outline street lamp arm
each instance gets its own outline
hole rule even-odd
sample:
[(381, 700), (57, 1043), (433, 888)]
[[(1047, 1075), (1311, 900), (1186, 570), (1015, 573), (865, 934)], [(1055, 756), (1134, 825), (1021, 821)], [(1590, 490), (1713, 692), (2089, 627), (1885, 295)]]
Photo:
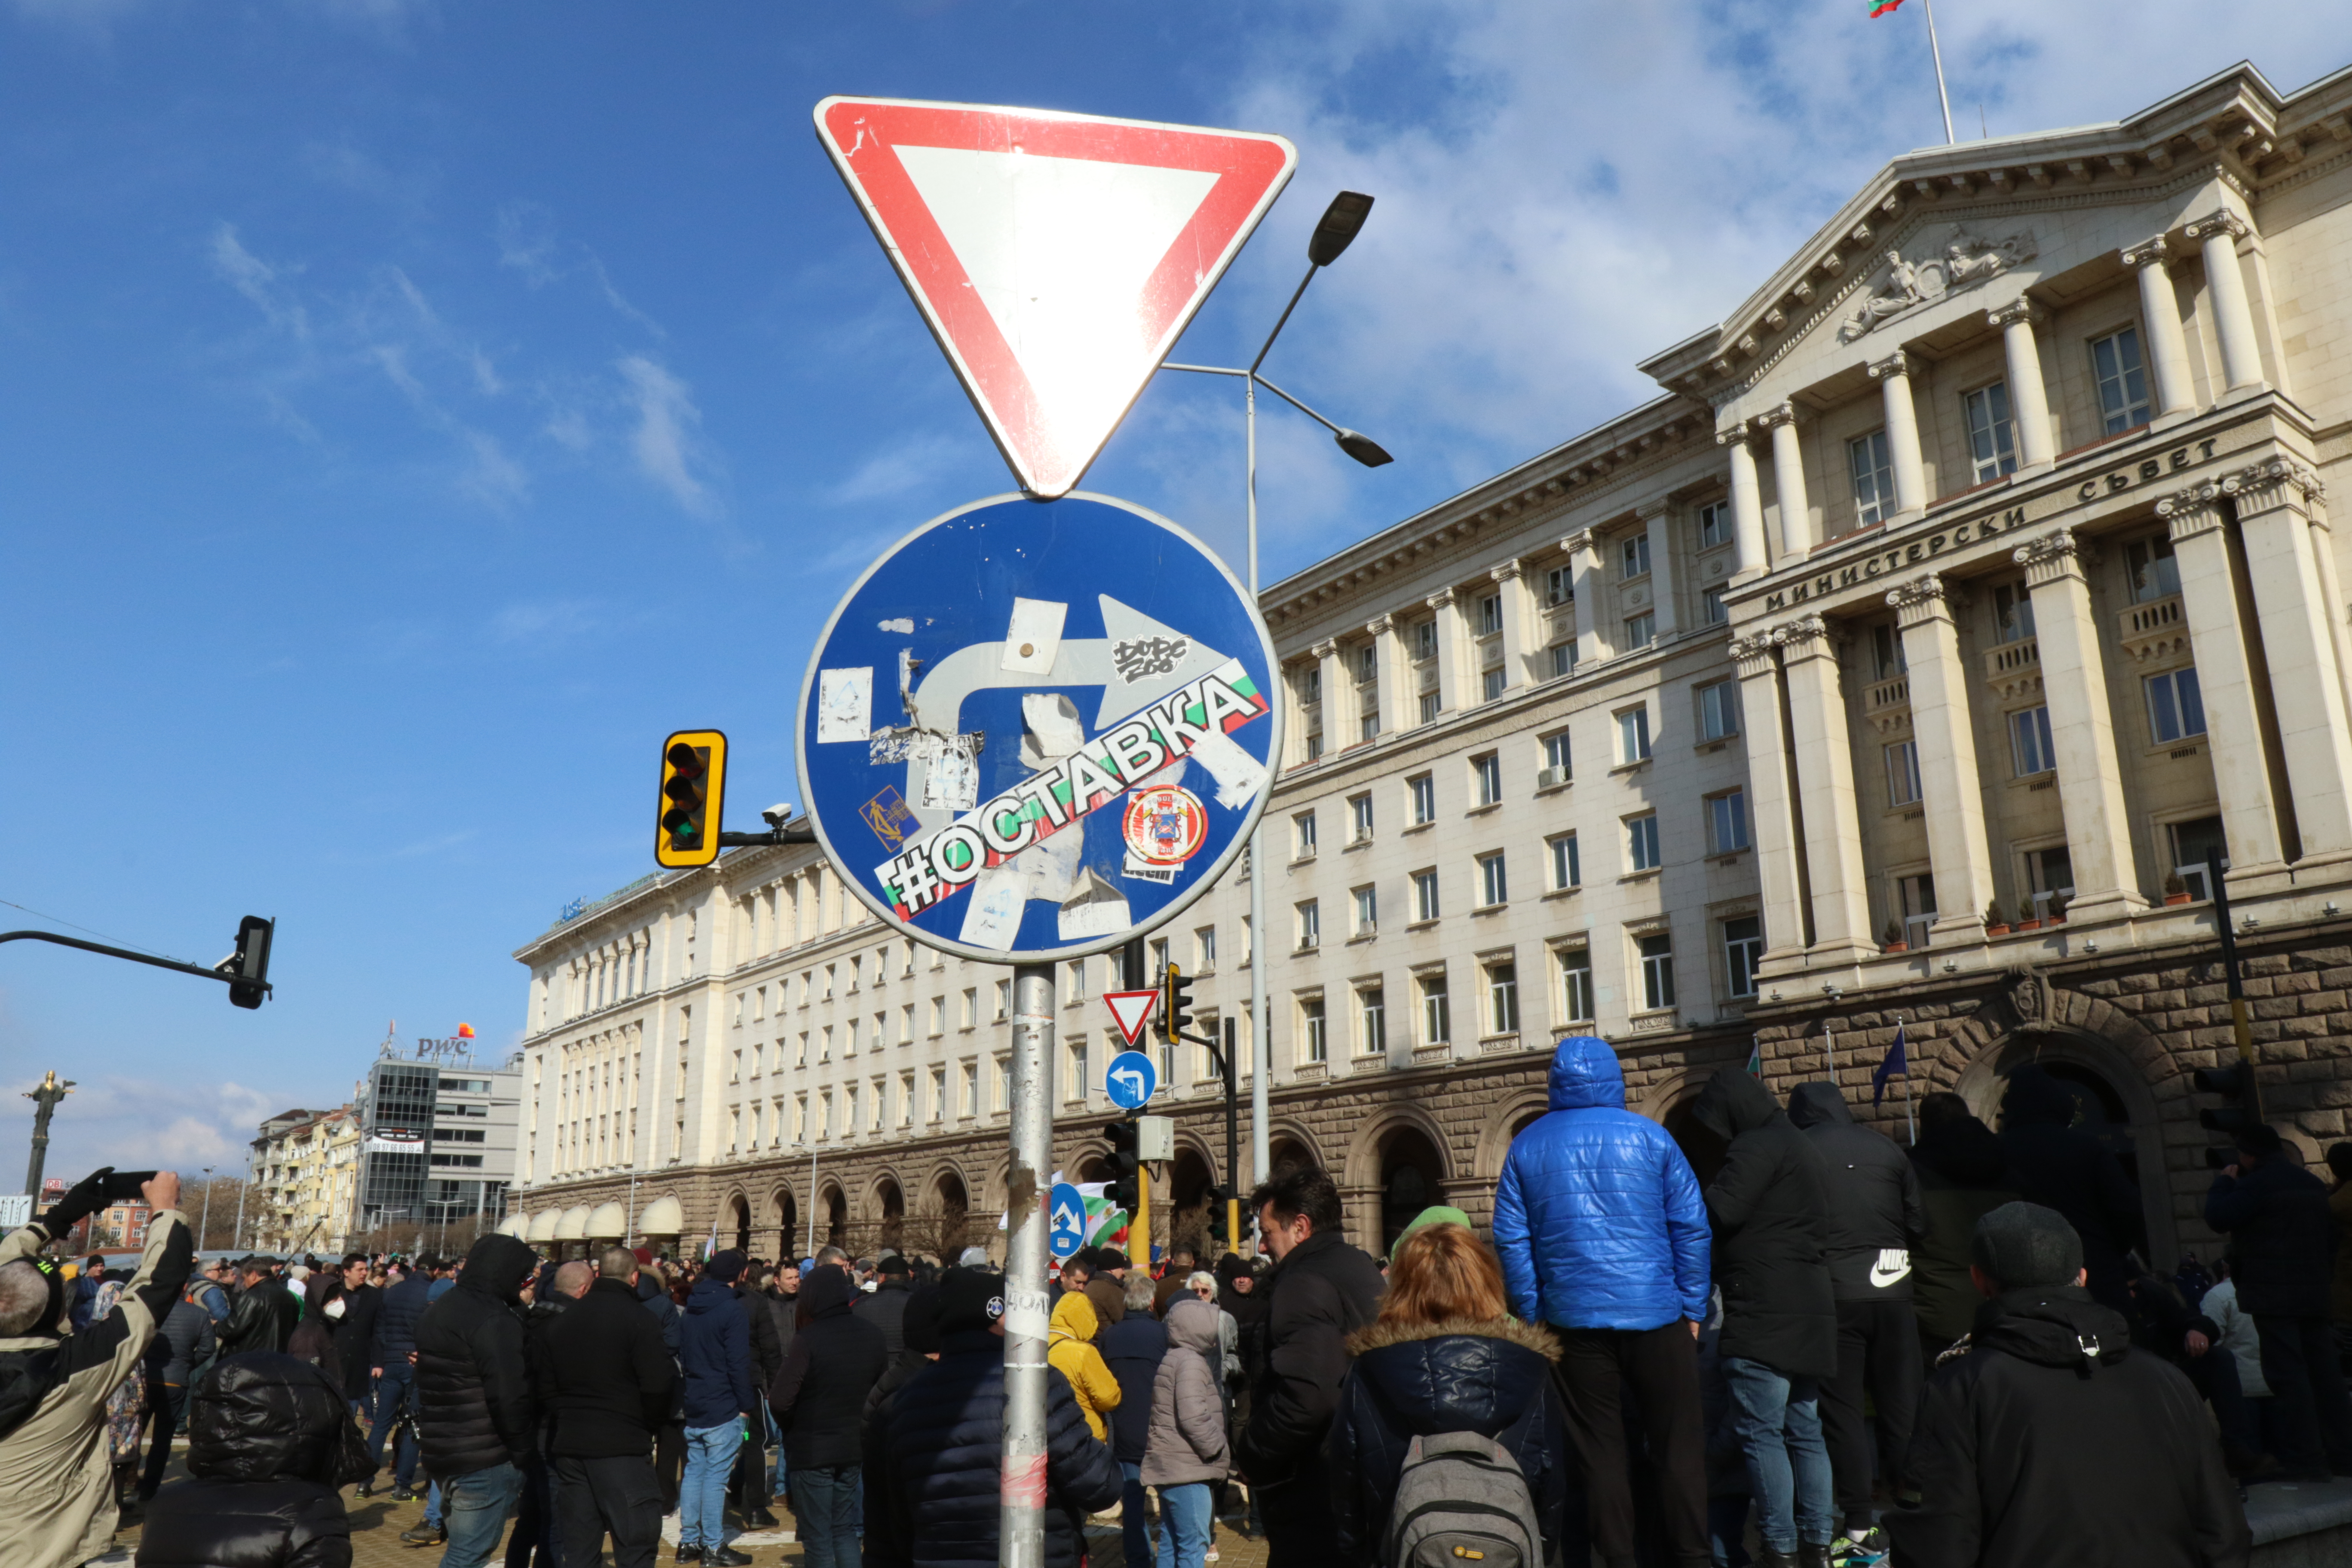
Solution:
[(1256, 383), (1336, 434), (1342, 433), (1342, 428), (1262, 375), (1254, 376)]
[(1244, 370), (1163, 362), (1161, 369), (1174, 371), (1249, 378), (1250, 373)]
[(1319, 264), (1310, 261), (1309, 268), (1297, 287), (1250, 367), (1250, 374), (1254, 376), (1270, 352), (1273, 345), (1314, 277), (1320, 268)]

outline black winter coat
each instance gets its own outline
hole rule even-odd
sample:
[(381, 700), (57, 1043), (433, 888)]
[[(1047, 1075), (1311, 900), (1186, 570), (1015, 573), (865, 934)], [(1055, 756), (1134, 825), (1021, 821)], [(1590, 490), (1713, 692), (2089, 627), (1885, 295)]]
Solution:
[(1336, 1531), (1331, 1561), (1364, 1564), (1377, 1561), (1409, 1445), (1415, 1436), (1468, 1431), (1496, 1441), (1519, 1463), (1544, 1535), (1546, 1562), (1559, 1561), (1568, 1532), (1571, 1458), (1565, 1409), (1550, 1374), (1559, 1346), (1549, 1330), (1507, 1319), (1488, 1322), (1456, 1321), (1437, 1325), (1375, 1325), (1349, 1338), (1356, 1360), (1340, 1391), (1326, 1449)]
[(645, 1456), (650, 1451), (653, 1433), (668, 1419), (676, 1392), (677, 1369), (662, 1341), (659, 1324), (644, 1310), (627, 1282), (600, 1278), (559, 1316), (546, 1323), (541, 1332), (542, 1393), (553, 1427), (547, 1452), (555, 1457), (599, 1458)]
[(900, 1276), (885, 1276), (873, 1292), (861, 1294), (855, 1305), (855, 1313), (857, 1318), (873, 1325), (882, 1331), (887, 1352), (893, 1358), (904, 1348), (903, 1321), (912, 1289), (912, 1279)]
[[(916, 1374), (898, 1393), (889, 1406), (888, 1466), (881, 1483), (898, 1504), (908, 1533), (903, 1562), (919, 1568), (993, 1568), (999, 1560), (1004, 1341), (988, 1330), (964, 1330), (944, 1335), (942, 1358)], [(1122, 1475), (1107, 1445), (1093, 1437), (1063, 1374), (1047, 1368), (1047, 1496), (1043, 1512), (1045, 1568), (1076, 1568), (1083, 1549), (1071, 1521), (1108, 1507), (1122, 1495)], [(869, 1497), (876, 1479), (868, 1473)]]
[(2120, 1312), (2127, 1308), (2126, 1252), (2140, 1244), (2145, 1230), (2139, 1193), (2116, 1157), (2072, 1124), (2078, 1110), (2073, 1095), (2045, 1070), (2028, 1064), (2013, 1070), (2003, 1100), (2002, 1145), (2022, 1200), (2056, 1210), (2074, 1227), (2082, 1242), (2090, 1290), (2095, 1299)]
[(2242, 1506), (2224, 1470), (2218, 1438), (2195, 1390), (2180, 1372), (2157, 1357), (2133, 1352), (2124, 1320), (2074, 1286), (2016, 1290), (1984, 1305), (1968, 1352), (1947, 1361), (1932, 1376), (1918, 1410), (1907, 1462), (1926, 1504), (1882, 1517), (1904, 1568), (1982, 1568), (2012, 1564), (2074, 1564), (2098, 1568), (2244, 1568), (2252, 1545)]
[(521, 1463), (534, 1451), (538, 1415), (530, 1389), (520, 1293), (535, 1258), (527, 1243), (494, 1234), (473, 1244), (457, 1284), (431, 1304), (416, 1327), (420, 1453), (428, 1474), (443, 1482), (503, 1463)]
[(300, 1319), (301, 1306), (284, 1284), (272, 1278), (241, 1292), (217, 1335), (220, 1354), (225, 1357), (254, 1351), (283, 1352), (288, 1348)]
[(2274, 1155), (2237, 1177), (2221, 1174), (2208, 1192), (2204, 1214), (2209, 1227), (2230, 1235), (2239, 1304), (2249, 1314), (2325, 1318), (2329, 1314), (2335, 1237), (2326, 1189), (2315, 1175)]
[[(866, 1398), (859, 1433), (861, 1477), (882, 1478), (888, 1474), (891, 1417), (896, 1394), (908, 1382), (932, 1363), (926, 1354), (904, 1349), (891, 1362)], [(904, 1568), (910, 1563), (911, 1538), (900, 1512), (898, 1500), (889, 1487), (871, 1483), (863, 1488), (863, 1568)]]
[(787, 1344), (777, 1331), (773, 1314), (768, 1310), (764, 1294), (739, 1284), (733, 1289), (743, 1312), (750, 1347), (753, 1381), (763, 1390), (782, 1369)]
[(1913, 1251), (1915, 1314), (1921, 1329), (1947, 1344), (1967, 1335), (1981, 1301), (1969, 1277), (1975, 1224), (1982, 1215), (2019, 1196), (2000, 1138), (1973, 1116), (1927, 1125), (1909, 1154), (1921, 1192), (1927, 1231)]
[(1799, 1084), (1790, 1095), (1788, 1117), (1822, 1155), (1827, 1177), (1830, 1273), (1836, 1300), (1874, 1301), (1912, 1299), (1913, 1250), (1926, 1232), (1926, 1220), (1917, 1177), (1902, 1150), (1888, 1137), (1856, 1124), (1841, 1091), (1831, 1082)]
[(1385, 1284), (1375, 1261), (1334, 1233), (1317, 1233), (1290, 1251), (1258, 1287), (1267, 1297), (1264, 1329), (1251, 1374), (1252, 1407), (1249, 1422), (1234, 1448), (1234, 1464), (1252, 1485), (1278, 1485), (1294, 1479), (1320, 1488), (1322, 1448), (1349, 1363), (1346, 1337), (1373, 1321)]
[(1138, 1311), (1102, 1330), (1095, 1344), (1121, 1389), (1120, 1403), (1109, 1412), (1110, 1437), (1116, 1458), (1122, 1464), (1141, 1464), (1147, 1444), (1157, 1371), (1169, 1348), (1166, 1331), (1162, 1321)]
[(1694, 1105), (1694, 1117), (1729, 1143), (1725, 1163), (1705, 1194), (1713, 1229), (1713, 1265), (1723, 1292), (1725, 1321), (1720, 1347), (1722, 1355), (1757, 1361), (1787, 1375), (1832, 1377), (1838, 1366), (1836, 1308), (1828, 1263), (1827, 1163), (1812, 1142), (1793, 1126), (1764, 1084), (1739, 1068), (1725, 1068), (1707, 1082)]
[(809, 1321), (799, 1328), (785, 1363), (768, 1390), (770, 1404), (782, 1434), (786, 1464), (791, 1468), (856, 1467), (862, 1463), (861, 1431), (866, 1399), (889, 1363), (881, 1330), (853, 1314), (856, 1288), (839, 1269), (823, 1269), (801, 1292), (800, 1306)]
[(659, 1276), (649, 1268), (641, 1270), (635, 1294), (641, 1305), (655, 1320), (666, 1349), (675, 1362), (680, 1353), (682, 1343), (682, 1311), (662, 1285)]
[(372, 1368), (383, 1363), (372, 1360), (375, 1323), (379, 1318), (386, 1291), (372, 1285), (362, 1285), (358, 1290), (343, 1292), (346, 1308), (342, 1323), (336, 1335), (337, 1345), (342, 1358), (343, 1386), (348, 1398), (363, 1399), (370, 1390)]
[(191, 1478), (163, 1488), (150, 1503), (136, 1560), (141, 1568), (346, 1568), (352, 1559), (349, 1521), (337, 1488), (370, 1473), (365, 1446), (336, 1378), (306, 1362), (278, 1352), (250, 1352), (215, 1364), (191, 1391), (186, 1452)]
[(372, 1337), (371, 1366), (404, 1363), (409, 1353), (415, 1350), (415, 1328), (428, 1304), (428, 1295), (435, 1281), (432, 1274), (417, 1270), (383, 1291), (374, 1320)]

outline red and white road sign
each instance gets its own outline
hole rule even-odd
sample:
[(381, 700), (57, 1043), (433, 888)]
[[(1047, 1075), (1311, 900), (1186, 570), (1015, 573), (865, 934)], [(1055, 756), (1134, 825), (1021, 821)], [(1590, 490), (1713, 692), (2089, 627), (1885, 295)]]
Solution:
[(1136, 1047), (1157, 1004), (1160, 994), (1156, 989), (1103, 993), (1102, 998), (1108, 1006), (1126, 1044), (1130, 1049)]
[(1297, 153), (1284, 137), (1011, 108), (831, 96), (814, 108), (817, 132), (1024, 491), (1049, 500), (1073, 489), (1292, 174)]

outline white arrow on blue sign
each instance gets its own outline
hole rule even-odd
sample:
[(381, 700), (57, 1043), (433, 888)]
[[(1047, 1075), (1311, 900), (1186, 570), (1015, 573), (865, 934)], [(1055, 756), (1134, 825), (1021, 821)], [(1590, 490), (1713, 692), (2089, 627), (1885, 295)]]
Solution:
[(868, 569), (832, 615), (803, 682), (796, 747), (803, 800), (826, 856), (867, 908), (919, 942), (984, 962), (1035, 963), (1108, 950), (1171, 919), (1210, 887), (1240, 852), (1263, 809), (1282, 739), (1271, 638), (1248, 594), (1214, 555), (1174, 523), (1127, 502), (1082, 493), (1043, 503), (1011, 496), (978, 502), (926, 523)]
[(1076, 1185), (1066, 1183), (1056, 1183), (1051, 1187), (1048, 1205), (1050, 1249), (1056, 1258), (1068, 1258), (1083, 1247), (1087, 1224), (1087, 1212), (1084, 1198)]
[(1157, 1069), (1150, 1058), (1143, 1052), (1125, 1051), (1114, 1056), (1106, 1069), (1105, 1090), (1113, 1105), (1122, 1110), (1136, 1110), (1146, 1104), (1156, 1091)]

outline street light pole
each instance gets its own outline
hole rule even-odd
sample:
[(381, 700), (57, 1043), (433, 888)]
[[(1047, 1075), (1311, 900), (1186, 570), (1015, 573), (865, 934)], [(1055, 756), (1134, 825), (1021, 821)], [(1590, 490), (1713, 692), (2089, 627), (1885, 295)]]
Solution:
[(204, 1249), (208, 1235), (208, 1217), (211, 1194), (211, 1175), (215, 1167), (210, 1165), (200, 1168), (205, 1179), (205, 1188), (197, 1238), (197, 1249), (200, 1253)]

